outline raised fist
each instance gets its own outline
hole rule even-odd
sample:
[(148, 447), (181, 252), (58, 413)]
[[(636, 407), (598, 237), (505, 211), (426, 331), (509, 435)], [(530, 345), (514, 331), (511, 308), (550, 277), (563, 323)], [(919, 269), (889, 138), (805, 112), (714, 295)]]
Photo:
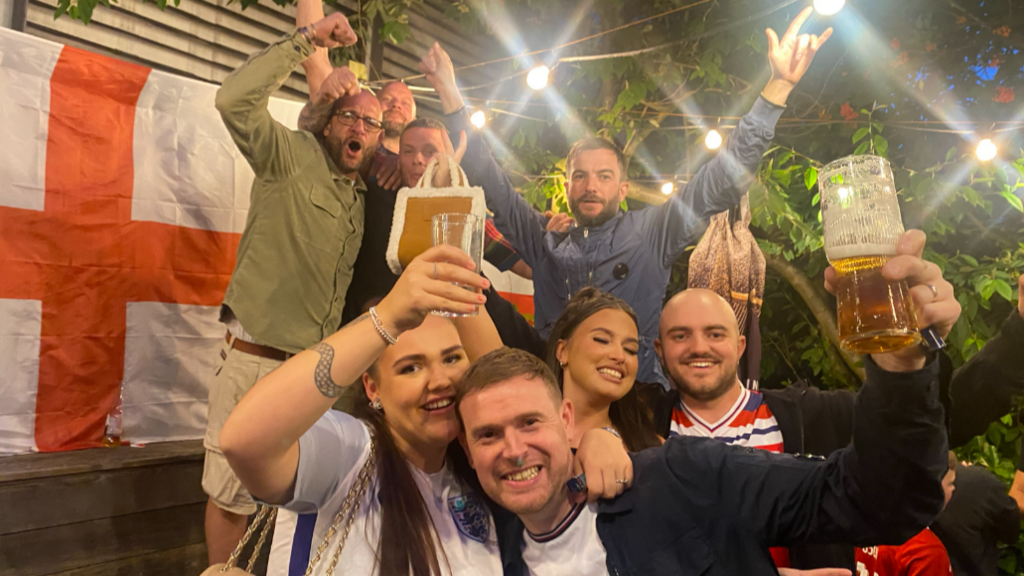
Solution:
[(340, 46), (349, 46), (356, 43), (357, 37), (350, 24), (346, 16), (339, 12), (336, 12), (320, 20), (312, 25), (316, 37), (314, 41), (318, 47), (332, 48)]

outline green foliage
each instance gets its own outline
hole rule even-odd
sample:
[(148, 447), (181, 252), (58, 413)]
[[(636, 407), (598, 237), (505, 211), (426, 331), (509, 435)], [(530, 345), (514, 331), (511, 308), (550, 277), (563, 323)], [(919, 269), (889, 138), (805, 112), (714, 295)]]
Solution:
[[(983, 165), (974, 159), (971, 139), (947, 130), (964, 126), (919, 121), (967, 118), (994, 121), (1012, 117), (1016, 108), (1006, 102), (1024, 77), (1024, 50), (1016, 30), (1005, 36), (999, 27), (1014, 21), (1007, 5), (984, 4), (979, 0), (939, 6), (926, 0), (895, 3), (869, 0), (856, 8), (872, 33), (840, 17), (833, 22), (839, 34), (820, 52), (810, 72), (787, 103), (788, 108), (749, 191), (753, 232), (764, 254), (795, 269), (815, 287), (822, 287), (825, 267), (818, 183), (824, 163), (851, 154), (874, 154), (888, 158), (893, 166), (905, 225), (928, 233), (927, 258), (942, 267), (964, 311), (949, 337), (947, 351), (957, 367), (974, 355), (995, 332), (1016, 301), (1015, 279), (1024, 269), (1024, 222), (1020, 188), (1024, 187), (1024, 151), (1003, 139), (1004, 160)], [(692, 42), (684, 38), (746, 17), (773, 4), (767, 0), (725, 1), (676, 13), (562, 50), (561, 56), (629, 51), (676, 41), (671, 47), (639, 56), (565, 64), (558, 67), (557, 86), (572, 114), (553, 109), (547, 117), (560, 129), (539, 128), (535, 146), (516, 131), (531, 123), (521, 121), (507, 130), (506, 166), (521, 166), (526, 198), (539, 209), (564, 200), (565, 189), (550, 182), (575, 135), (586, 129), (613, 139), (630, 153), (629, 177), (656, 181), (666, 174), (692, 175), (709, 156), (701, 143), (716, 117), (735, 116), (748, 108), (766, 78), (764, 27), (770, 25), (781, 32), (799, 7)], [(769, 386), (784, 385), (803, 376), (828, 387), (858, 388), (857, 363), (847, 362), (789, 280), (770, 266), (762, 315), (762, 382)], [(593, 4), (594, 20), (585, 19), (572, 37), (582, 37), (685, 4), (683, 0), (661, 0), (654, 5), (606, 0)], [(963, 455), (1007, 478), (1018, 420), (1008, 419), (966, 448)], [(572, 22), (572, 4), (523, 0), (505, 3), (513, 22)], [(518, 30), (531, 48), (550, 45), (551, 28), (540, 25)], [(673, 267), (668, 293), (685, 288), (688, 252)], [(1024, 568), (1020, 551), (1006, 550), (1003, 570), (1010, 575)], [(834, 310), (834, 299), (820, 289), (810, 297)]]

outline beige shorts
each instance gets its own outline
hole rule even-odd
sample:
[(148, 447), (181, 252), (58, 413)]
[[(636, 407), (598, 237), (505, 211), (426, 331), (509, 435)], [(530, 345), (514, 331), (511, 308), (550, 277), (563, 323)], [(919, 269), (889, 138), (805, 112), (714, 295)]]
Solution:
[(256, 511), (255, 503), (231, 469), (219, 448), (219, 434), (226, 420), (241, 398), (262, 378), (281, 365), (281, 361), (263, 358), (228, 348), (227, 343), (223, 343), (220, 353), (221, 362), (211, 383), (209, 393), (207, 429), (204, 440), (206, 452), (202, 482), (203, 490), (220, 509), (241, 515), (250, 515)]

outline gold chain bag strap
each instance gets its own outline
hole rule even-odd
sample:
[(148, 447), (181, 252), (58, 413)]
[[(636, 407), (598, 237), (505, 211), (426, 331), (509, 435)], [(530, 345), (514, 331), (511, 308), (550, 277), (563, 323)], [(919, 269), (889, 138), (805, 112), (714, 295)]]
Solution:
[(371, 436), (371, 440), (368, 456), (349, 492), (341, 508), (335, 517), (332, 524), (308, 565), (305, 576), (311, 576), (314, 568), (336, 533), (343, 519), (345, 523), (331, 561), (326, 572), (326, 576), (332, 576), (341, 554), (357, 513), (359, 507), (369, 484), (375, 465), (375, 443)]
[[(305, 576), (311, 576), (314, 568), (329, 545), (343, 520), (345, 524), (326, 574), (332, 576), (364, 495), (369, 485), (375, 465), (375, 442), (371, 439), (368, 456), (325, 537), (308, 564)], [(227, 563), (210, 566), (199, 576), (215, 576), (222, 573), (228, 576), (251, 576), (258, 557), (276, 517), (277, 509), (266, 506), (261, 506), (254, 520), (234, 550)], [(265, 517), (266, 521), (245, 571), (237, 567), (236, 563), (245, 545), (250, 541), (258, 526)]]
[[(214, 576), (218, 574), (225, 574), (229, 576), (238, 576), (251, 575), (255, 565), (269, 533), (271, 527), (276, 519), (277, 509), (267, 506), (260, 506), (254, 521), (250, 525), (226, 563), (216, 564), (206, 569), (200, 576)], [(251, 539), (256, 530), (265, 519), (264, 525), (249, 560), (245, 571), (235, 565), (245, 546)]]

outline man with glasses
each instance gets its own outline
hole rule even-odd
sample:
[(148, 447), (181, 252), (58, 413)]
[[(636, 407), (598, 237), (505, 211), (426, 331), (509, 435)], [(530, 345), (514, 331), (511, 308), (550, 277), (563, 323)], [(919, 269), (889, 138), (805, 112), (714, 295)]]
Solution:
[(241, 397), (260, 379), (290, 356), (312, 346), (338, 329), (363, 231), (364, 205), (359, 169), (373, 156), (383, 134), (381, 105), (373, 95), (360, 91), (356, 78), (348, 69), (338, 69), (326, 81), (335, 93), (330, 119), (319, 133), (289, 130), (274, 120), (268, 110), (269, 98), (315, 48), (354, 44), (357, 38), (343, 14), (332, 14), (279, 40), (260, 52), (226, 78), (216, 97), (216, 106), (236, 145), (255, 173), (246, 225), (238, 248), (236, 264), (220, 311), (227, 329), (220, 355), (220, 364), (210, 385), (208, 423), (204, 443), (206, 454), (202, 485), (209, 497), (205, 527), (210, 564), (226, 561), (246, 528), (246, 517), (257, 509), (219, 451), (219, 433), (224, 422)]

